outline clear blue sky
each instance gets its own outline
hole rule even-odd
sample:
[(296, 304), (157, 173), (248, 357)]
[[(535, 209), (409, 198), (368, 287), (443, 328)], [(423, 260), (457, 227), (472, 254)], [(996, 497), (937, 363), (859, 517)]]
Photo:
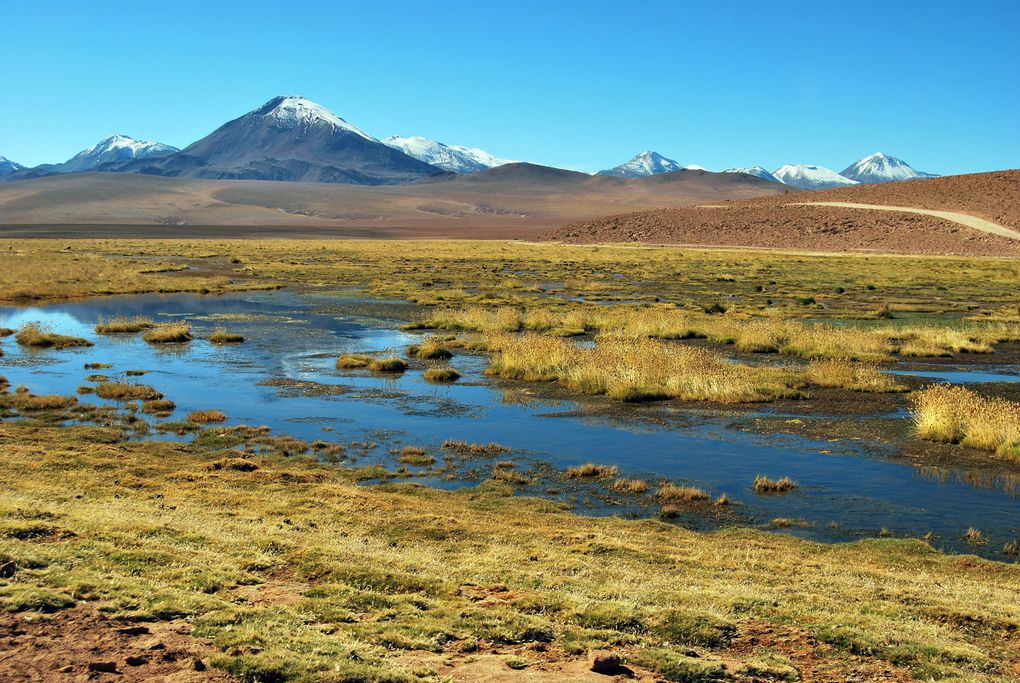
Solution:
[(484, 148), (497, 155), (588, 171), (619, 164), (645, 148), (712, 169), (759, 164), (771, 169), (785, 163), (818, 163), (837, 170), (878, 149), (903, 158), (918, 169), (944, 174), (1020, 167), (1020, 2), (857, 1), (848, 3), (743, 1), (695, 2), (518, 2), (371, 2), (64, 1), (2, 2), (4, 57), (0, 74), (0, 154), (27, 165), (60, 161), (114, 132), (182, 147), (279, 94), (301, 94), (324, 105), (375, 136), (416, 135)]

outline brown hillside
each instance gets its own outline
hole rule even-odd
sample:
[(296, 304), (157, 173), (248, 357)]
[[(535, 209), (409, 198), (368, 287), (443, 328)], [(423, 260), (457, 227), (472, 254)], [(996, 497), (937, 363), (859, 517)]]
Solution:
[(876, 251), (900, 253), (958, 254), (997, 256), (1020, 256), (1020, 241), (985, 233), (939, 218), (914, 214), (819, 206), (794, 206), (800, 202), (837, 201), (954, 211), (981, 217), (1020, 230), (1020, 170), (877, 185), (872, 185), (813, 192), (802, 192), (701, 206), (646, 210), (573, 223), (546, 235), (548, 239), (572, 243), (633, 242), (796, 249), (830, 251)]

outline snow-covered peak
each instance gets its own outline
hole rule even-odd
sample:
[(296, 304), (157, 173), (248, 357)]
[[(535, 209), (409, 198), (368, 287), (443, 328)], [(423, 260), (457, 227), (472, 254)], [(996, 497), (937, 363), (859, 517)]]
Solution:
[(5, 176), (24, 169), (25, 167), (2, 156), (0, 156), (0, 177)]
[(481, 149), (447, 144), (419, 136), (404, 137), (400, 136), (391, 136), (381, 141), (388, 146), (399, 150), (416, 159), (454, 173), (468, 173), (516, 162), (496, 157)]
[(937, 176), (917, 171), (904, 161), (881, 152), (876, 152), (856, 162), (843, 171), (841, 175), (861, 183), (877, 183), (890, 182)]
[(91, 170), (105, 163), (141, 158), (164, 156), (171, 154), (180, 150), (172, 146), (157, 142), (137, 140), (128, 136), (120, 134), (115, 134), (82, 151), (63, 164), (59, 165), (59, 171), (64, 172), (75, 172)]
[(262, 117), (268, 121), (290, 128), (320, 124), (330, 125), (336, 130), (351, 132), (368, 140), (376, 141), (373, 137), (338, 116), (321, 105), (299, 96), (280, 96), (271, 100), (253, 113)]
[(134, 158), (172, 153), (178, 151), (176, 147), (157, 142), (137, 140), (123, 134), (115, 134), (80, 152), (75, 158), (96, 156), (112, 152), (123, 151), (123, 158)]
[(705, 167), (695, 164), (689, 164), (682, 167), (686, 170), (699, 171), (708, 171)]
[(849, 179), (823, 166), (811, 165), (787, 164), (772, 172), (772, 175), (782, 183), (802, 189), (824, 189), (859, 184), (856, 180)]
[(760, 165), (756, 165), (752, 167), (736, 168), (730, 168), (723, 171), (725, 173), (741, 173), (754, 176), (771, 182), (780, 183), (781, 181)]
[(627, 162), (611, 169), (599, 171), (597, 175), (606, 175), (635, 178), (682, 170), (684, 167), (674, 160), (666, 158), (652, 150), (645, 150), (637, 155)]

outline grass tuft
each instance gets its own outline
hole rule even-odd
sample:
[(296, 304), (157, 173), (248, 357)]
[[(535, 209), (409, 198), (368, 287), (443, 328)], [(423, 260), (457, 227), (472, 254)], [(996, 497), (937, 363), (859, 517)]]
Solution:
[(149, 343), (157, 344), (170, 343), (184, 343), (192, 340), (190, 323), (186, 321), (176, 321), (178, 322), (160, 323), (155, 325), (143, 335), (143, 340)]
[(92, 342), (82, 338), (58, 334), (53, 332), (39, 322), (30, 322), (23, 326), (15, 335), (16, 342), (21, 345), (34, 348), (50, 348), (57, 349), (94, 346)]
[(760, 495), (780, 494), (789, 492), (798, 488), (798, 483), (787, 477), (774, 480), (764, 475), (757, 475), (753, 486), (756, 493)]

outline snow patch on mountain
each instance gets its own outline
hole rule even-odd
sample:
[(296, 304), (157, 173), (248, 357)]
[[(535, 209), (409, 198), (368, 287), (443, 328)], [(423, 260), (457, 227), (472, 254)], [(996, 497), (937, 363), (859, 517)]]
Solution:
[(859, 184), (856, 180), (849, 179), (823, 166), (794, 164), (787, 164), (772, 172), (772, 175), (782, 183), (801, 189), (824, 189)]
[(616, 167), (600, 171), (595, 175), (603, 175), (632, 178), (643, 177), (681, 170), (683, 166), (674, 160), (666, 158), (652, 150), (647, 150), (640, 153), (627, 162)]
[(752, 167), (734, 168), (725, 169), (723, 173), (741, 173), (754, 176), (766, 180), (770, 182), (781, 183), (779, 179), (759, 164)]
[(861, 183), (870, 184), (936, 177), (937, 175), (917, 171), (904, 161), (881, 152), (877, 152), (855, 162), (841, 172), (843, 176)]
[(417, 136), (406, 137), (392, 136), (381, 141), (387, 145), (421, 161), (454, 173), (469, 173), (517, 162), (496, 157), (482, 149), (455, 145), (450, 145), (423, 137)]
[(0, 177), (8, 175), (24, 169), (25, 167), (0, 155)]
[(277, 124), (283, 127), (294, 128), (319, 124), (325, 124), (331, 126), (336, 130), (345, 131), (355, 134), (367, 140), (376, 141), (376, 139), (343, 119), (324, 107), (301, 96), (280, 96), (271, 100), (253, 113), (263, 117), (266, 121)]

